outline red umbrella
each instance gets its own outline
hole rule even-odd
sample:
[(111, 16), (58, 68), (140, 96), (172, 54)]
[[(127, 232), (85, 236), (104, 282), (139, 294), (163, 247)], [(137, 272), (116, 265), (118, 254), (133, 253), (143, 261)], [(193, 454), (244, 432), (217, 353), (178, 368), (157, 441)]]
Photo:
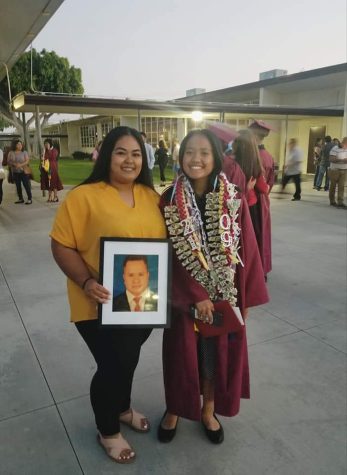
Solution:
[(221, 122), (207, 121), (206, 122), (206, 128), (210, 130), (212, 132), (221, 140), (227, 144), (235, 139), (239, 134), (236, 130), (232, 128), (227, 124)]

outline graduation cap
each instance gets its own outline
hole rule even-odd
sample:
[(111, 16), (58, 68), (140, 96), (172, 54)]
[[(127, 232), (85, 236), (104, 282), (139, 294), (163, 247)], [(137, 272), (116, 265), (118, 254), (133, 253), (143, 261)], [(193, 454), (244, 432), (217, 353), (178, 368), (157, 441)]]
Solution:
[(268, 131), (268, 132), (277, 130), (275, 128), (264, 121), (262, 120), (252, 120), (254, 121), (250, 124), (248, 128), (258, 129), (262, 129)]

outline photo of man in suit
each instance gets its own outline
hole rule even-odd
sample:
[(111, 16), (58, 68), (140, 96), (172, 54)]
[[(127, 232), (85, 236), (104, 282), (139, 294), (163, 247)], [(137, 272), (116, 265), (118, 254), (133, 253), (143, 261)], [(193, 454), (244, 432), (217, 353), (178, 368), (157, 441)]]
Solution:
[(156, 312), (158, 307), (158, 298), (157, 294), (150, 290), (149, 285), (150, 276), (147, 257), (143, 255), (129, 255), (125, 257), (123, 264), (123, 278), (125, 291), (113, 298), (113, 311), (126, 311), (137, 312), (152, 311)]

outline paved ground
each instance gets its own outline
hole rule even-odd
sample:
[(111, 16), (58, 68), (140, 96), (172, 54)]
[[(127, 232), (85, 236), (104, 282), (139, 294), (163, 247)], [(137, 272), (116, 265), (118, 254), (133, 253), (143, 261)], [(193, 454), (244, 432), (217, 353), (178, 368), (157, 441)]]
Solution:
[(274, 268), (269, 280), (272, 303), (252, 311), (248, 325), (252, 399), (243, 403), (240, 415), (232, 419), (222, 418), (226, 439), (222, 446), (212, 446), (206, 439), (199, 424), (180, 420), (176, 438), (171, 444), (163, 446), (156, 441), (155, 429), (164, 408), (160, 352), (161, 332), (156, 330), (143, 350), (134, 385), (134, 406), (144, 410), (151, 420), (154, 428), (148, 435), (137, 434), (125, 429), (124, 433), (137, 450), (138, 458), (134, 465), (122, 467), (109, 460), (96, 442), (96, 433), (88, 395), (89, 381), (94, 369), (94, 363), (73, 325), (68, 324), (68, 309), (65, 294), (65, 280), (50, 256), (48, 234), (57, 205), (45, 203), (38, 189), (34, 189), (34, 202), (32, 206), (14, 205), (14, 186), (5, 185), (5, 200), (0, 208), (0, 474), (5, 475), (58, 475), (127, 473), (134, 474), (269, 475), (345, 475), (346, 468), (346, 211), (329, 207), (327, 193), (312, 191), (310, 184), (305, 184), (302, 202), (291, 202), (288, 194), (281, 201), (275, 191), (272, 197)]

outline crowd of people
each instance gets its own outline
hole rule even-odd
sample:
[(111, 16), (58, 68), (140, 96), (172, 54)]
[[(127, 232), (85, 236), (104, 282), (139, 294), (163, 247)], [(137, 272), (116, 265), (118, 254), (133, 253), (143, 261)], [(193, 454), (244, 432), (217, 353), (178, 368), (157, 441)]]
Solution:
[[(7, 178), (8, 182), (16, 185), (17, 199), (14, 204), (19, 204), (32, 205), (32, 193), (31, 180), (34, 178), (29, 156), (24, 143), (21, 139), (14, 139), (10, 147), (6, 147), (0, 151), (0, 205), (3, 197), (3, 181), (6, 177), (5, 169), (7, 168)], [(53, 144), (52, 139), (48, 138), (44, 140), (44, 150), (39, 162), (38, 170), (40, 177), (40, 186), (43, 197), (48, 190), (48, 203), (56, 203), (59, 201), (58, 196), (58, 191), (62, 190), (63, 186), (59, 176), (58, 167), (58, 161), (60, 153), (59, 144)], [(24, 201), (23, 191), (24, 187), (27, 199)]]
[[(329, 135), (323, 139), (319, 137), (316, 141), (313, 152), (314, 156), (315, 172), (313, 188), (321, 192), (324, 178), (325, 176), (324, 191), (329, 191), (329, 201), (331, 206), (346, 209), (347, 207), (344, 203), (344, 190), (346, 181), (347, 169), (347, 137), (344, 137), (341, 141), (337, 138), (332, 139)], [(336, 197), (336, 188), (337, 190), (337, 200)]]

